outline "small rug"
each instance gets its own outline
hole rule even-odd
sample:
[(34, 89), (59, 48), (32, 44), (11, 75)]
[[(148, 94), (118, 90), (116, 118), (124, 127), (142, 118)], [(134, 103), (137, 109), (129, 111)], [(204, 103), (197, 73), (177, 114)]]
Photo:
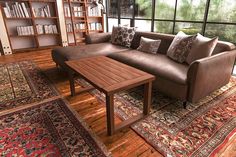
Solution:
[(11, 109), (19, 106), (24, 105), (30, 104), (38, 102), (57, 96), (58, 94), (56, 90), (52, 84), (46, 77), (38, 67), (31, 61), (23, 61), (19, 62), (4, 64), (0, 64), (0, 112), (4, 110)]
[[(134, 130), (156, 149), (165, 156), (169, 156), (178, 157), (182, 156), (203, 157), (211, 155), (213, 156), (226, 143), (230, 136), (236, 133), (236, 79), (232, 77), (230, 83), (198, 102), (193, 104), (189, 103), (186, 110), (183, 107), (182, 102), (163, 95), (154, 90), (152, 96), (152, 105), (151, 114), (146, 118), (134, 124), (131, 128)], [(125, 120), (142, 112), (143, 100), (143, 88), (136, 88), (128, 91), (116, 94), (114, 99), (115, 103), (115, 112), (121, 119)], [(95, 90), (90, 93), (99, 99), (101, 102), (105, 103), (105, 95), (96, 90)], [(86, 86), (89, 84), (79, 78), (77, 81), (81, 86)]]
[(0, 156), (42, 156), (53, 157), (51, 156), (61, 157), (59, 156), (66, 157), (78, 156), (89, 157), (97, 157), (110, 156), (110, 155), (103, 144), (97, 141), (95, 136), (88, 128), (82, 120), (69, 107), (62, 99), (58, 99), (50, 102), (44, 103), (39, 104), (6, 114), (0, 116)]

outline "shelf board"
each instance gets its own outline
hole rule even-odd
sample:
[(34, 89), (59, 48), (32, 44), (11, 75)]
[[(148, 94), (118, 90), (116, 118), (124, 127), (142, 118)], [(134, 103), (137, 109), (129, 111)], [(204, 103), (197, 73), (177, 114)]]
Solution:
[(55, 3), (56, 1), (43, 0), (31, 0), (31, 2), (37, 2), (50, 3)]
[(22, 37), (33, 37), (37, 35), (10, 35), (9, 37), (19, 38)]
[(47, 36), (45, 35), (50, 36), (50, 35), (53, 36), (57, 36), (61, 34), (57, 33), (49, 33), (47, 34), (37, 34), (37, 36)]
[(58, 17), (33, 17), (36, 19), (58, 19)]
[(88, 30), (84, 29), (80, 29), (82, 30), (75, 30), (76, 33), (86, 32)]
[(103, 16), (86, 16), (89, 18), (103, 18)]
[(4, 18), (7, 20), (29, 20), (33, 18), (31, 17), (23, 17), (25, 18), (21, 17), (21, 18), (16, 17), (12, 17), (10, 18)]
[(89, 30), (89, 32), (103, 32), (103, 30)]

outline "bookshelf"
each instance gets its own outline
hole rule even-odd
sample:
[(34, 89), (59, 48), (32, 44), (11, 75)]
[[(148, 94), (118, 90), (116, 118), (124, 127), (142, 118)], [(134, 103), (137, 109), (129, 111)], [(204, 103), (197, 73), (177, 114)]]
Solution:
[(103, 32), (104, 28), (103, 17), (101, 10), (98, 7), (91, 9), (92, 1), (88, 0), (64, 0), (64, 13), (66, 21), (66, 26), (68, 41), (69, 45), (80, 45), (78, 44), (84, 43), (85, 37), (86, 34), (93, 33), (98, 32), (96, 33)]
[(3, 15), (3, 19), (6, 27), (6, 31), (9, 39), (11, 48), (13, 52), (31, 50), (50, 47), (57, 46), (61, 45), (61, 40), (58, 17), (57, 8), (57, 2), (54, 0), (49, 1), (37, 0), (17, 0), (15, 1), (1, 1), (1, 8)]
[(91, 9), (92, 5), (92, 0), (16, 0), (12, 1), (6, 0), (0, 0), (0, 27), (4, 29), (0, 33), (0, 38), (3, 51), (5, 55), (14, 53), (19, 52), (29, 51), (48, 48), (52, 48), (56, 46), (73, 46), (83, 44), (85, 39), (85, 35), (91, 33), (97, 33), (104, 32), (104, 18), (100, 8), (99, 7), (95, 7)]

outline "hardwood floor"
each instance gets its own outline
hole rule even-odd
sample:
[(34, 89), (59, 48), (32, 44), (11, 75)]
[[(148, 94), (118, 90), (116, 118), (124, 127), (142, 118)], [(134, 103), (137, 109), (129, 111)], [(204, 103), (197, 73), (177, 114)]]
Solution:
[[(62, 95), (68, 100), (70, 104), (78, 113), (85, 121), (88, 125), (96, 134), (112, 153), (113, 157), (161, 157), (162, 155), (158, 152), (150, 145), (143, 139), (135, 133), (132, 129), (128, 128), (122, 130), (117, 133), (111, 137), (107, 136), (106, 131), (106, 112), (105, 105), (100, 103), (92, 96), (88, 93), (81, 94), (71, 98), (70, 93), (69, 82), (67, 76), (64, 72), (57, 70), (54, 62), (52, 61), (50, 53), (50, 49), (44, 50), (24, 53), (20, 53), (12, 55), (6, 56), (0, 56), (0, 64), (2, 63), (13, 62), (23, 60), (34, 60), (38, 66), (42, 69), (53, 82)], [(227, 144), (217, 156), (226, 157), (232, 157), (236, 156), (236, 136), (234, 136)], [(122, 121), (116, 116), (115, 121), (116, 124)]]

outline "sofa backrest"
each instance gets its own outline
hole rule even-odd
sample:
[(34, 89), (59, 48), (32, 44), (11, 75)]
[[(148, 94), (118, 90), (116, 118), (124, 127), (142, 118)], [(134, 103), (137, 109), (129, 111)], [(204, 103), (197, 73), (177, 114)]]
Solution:
[(167, 51), (170, 45), (174, 38), (174, 35), (169, 34), (165, 34), (149, 32), (143, 32), (137, 31), (135, 34), (134, 38), (131, 44), (131, 48), (136, 49), (139, 47), (141, 37), (143, 36), (144, 37), (152, 39), (159, 39), (161, 40), (161, 44), (158, 50), (158, 53), (166, 54)]
[[(131, 48), (136, 49), (138, 48), (140, 41), (140, 40), (142, 36), (148, 38), (155, 39), (159, 39), (161, 40), (161, 44), (158, 50), (158, 53), (166, 54), (167, 51), (169, 47), (175, 36), (176, 35), (166, 34), (160, 33), (146, 32), (137, 31), (135, 34), (134, 38), (131, 45)], [(218, 41), (218, 42), (215, 49), (214, 50), (212, 55), (217, 54), (221, 52), (228, 51), (235, 49), (236, 49), (236, 48), (234, 44), (228, 42)]]

